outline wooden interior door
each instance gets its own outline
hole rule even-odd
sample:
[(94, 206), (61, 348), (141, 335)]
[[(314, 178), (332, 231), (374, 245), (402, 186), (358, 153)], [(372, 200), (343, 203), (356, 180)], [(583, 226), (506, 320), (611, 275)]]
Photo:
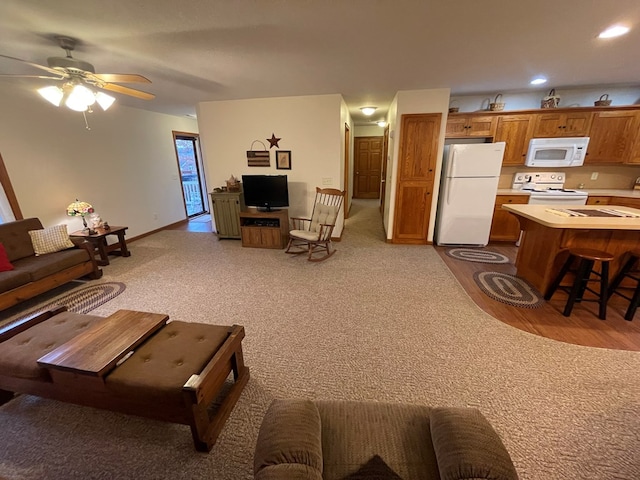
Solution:
[(442, 113), (432, 114), (405, 114), (401, 115), (400, 140), (398, 162), (398, 174), (395, 205), (393, 237), (392, 243), (421, 244), (427, 244), (428, 230), (436, 166)]
[(355, 168), (354, 198), (375, 199), (380, 197), (382, 159), (383, 143), (383, 137), (379, 136), (373, 137), (356, 137), (354, 146)]

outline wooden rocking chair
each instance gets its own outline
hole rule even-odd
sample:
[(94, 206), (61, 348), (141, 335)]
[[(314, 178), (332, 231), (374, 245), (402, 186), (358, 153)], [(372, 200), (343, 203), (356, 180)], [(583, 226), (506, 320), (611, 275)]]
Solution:
[(346, 192), (335, 189), (323, 189), (316, 187), (316, 197), (311, 218), (291, 217), (293, 229), (289, 233), (290, 239), (285, 253), (296, 254), (308, 253), (308, 261), (324, 261), (336, 252), (331, 245), (331, 236)]

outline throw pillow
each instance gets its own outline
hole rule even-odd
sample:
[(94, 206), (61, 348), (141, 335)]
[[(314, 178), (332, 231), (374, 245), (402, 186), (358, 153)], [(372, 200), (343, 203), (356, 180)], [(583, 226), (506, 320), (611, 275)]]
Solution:
[(0, 245), (0, 272), (9, 271), (13, 270), (14, 266), (10, 263), (9, 259), (3, 244), (1, 242)]
[(369, 461), (364, 464), (356, 471), (344, 478), (343, 480), (402, 480), (384, 461), (379, 455), (374, 455)]
[(38, 255), (52, 253), (74, 247), (74, 246), (69, 237), (66, 224), (62, 224), (38, 230), (32, 230), (28, 232), (30, 236), (35, 254)]

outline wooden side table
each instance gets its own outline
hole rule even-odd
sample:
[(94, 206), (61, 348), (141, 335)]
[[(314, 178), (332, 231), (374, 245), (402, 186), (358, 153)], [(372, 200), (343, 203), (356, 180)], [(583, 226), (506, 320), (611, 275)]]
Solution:
[[(126, 257), (128, 257), (132, 254), (128, 251), (125, 239), (125, 234), (128, 227), (124, 226), (113, 226), (109, 229), (99, 228), (95, 229), (96, 233), (90, 234), (88, 231), (82, 230), (71, 233), (69, 237), (83, 238), (92, 243), (99, 253), (100, 257), (97, 261), (98, 265), (102, 266), (109, 265), (109, 261), (108, 254), (110, 253)], [(107, 237), (114, 234), (118, 239), (117, 243), (107, 244)]]

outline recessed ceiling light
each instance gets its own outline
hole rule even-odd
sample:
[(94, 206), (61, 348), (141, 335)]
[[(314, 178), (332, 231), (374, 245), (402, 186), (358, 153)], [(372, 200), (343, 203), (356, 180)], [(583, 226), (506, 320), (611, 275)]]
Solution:
[(369, 116), (373, 114), (377, 108), (378, 107), (362, 107), (361, 110), (363, 114)]
[(547, 79), (543, 77), (538, 77), (531, 80), (530, 84), (533, 85), (541, 85), (547, 82)]
[(620, 36), (625, 34), (629, 32), (630, 28), (625, 26), (616, 25), (611, 27), (610, 27), (605, 30), (598, 35), (598, 38), (611, 38)]

